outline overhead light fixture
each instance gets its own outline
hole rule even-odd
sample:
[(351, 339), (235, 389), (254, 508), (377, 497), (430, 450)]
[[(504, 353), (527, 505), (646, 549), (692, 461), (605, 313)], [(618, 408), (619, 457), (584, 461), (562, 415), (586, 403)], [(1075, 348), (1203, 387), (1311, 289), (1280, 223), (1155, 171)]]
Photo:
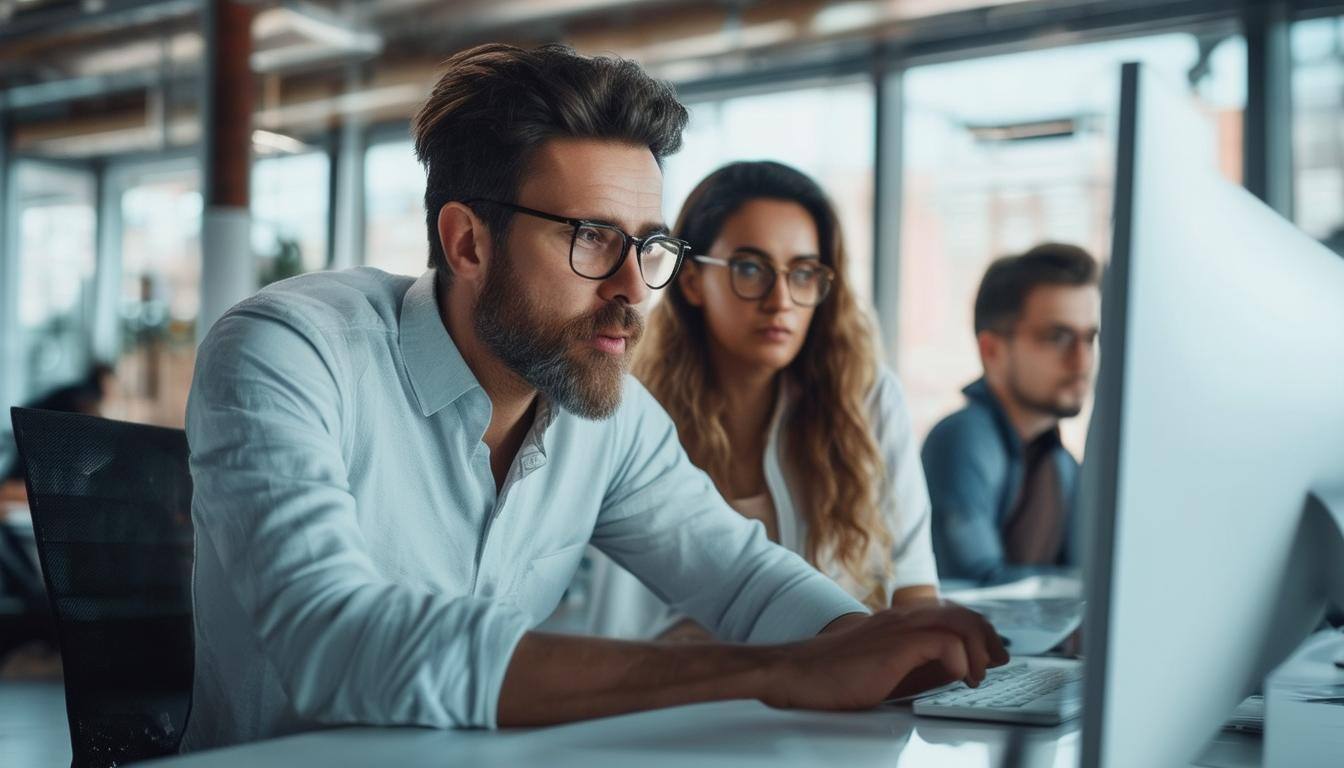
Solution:
[(870, 27), (882, 20), (885, 11), (869, 0), (863, 1), (845, 2), (826, 6), (816, 13), (812, 20), (811, 25), (816, 32), (823, 34), (828, 34), (851, 31)]
[(1061, 138), (1071, 136), (1078, 132), (1079, 126), (1076, 118), (1062, 118), (1012, 124), (990, 125), (967, 125), (966, 129), (976, 140), (984, 142), (1005, 142), (1052, 138)]
[(252, 136), (252, 141), (254, 146), (260, 154), (299, 154), (307, 151), (311, 148), (303, 142), (288, 135), (261, 129), (254, 129)]

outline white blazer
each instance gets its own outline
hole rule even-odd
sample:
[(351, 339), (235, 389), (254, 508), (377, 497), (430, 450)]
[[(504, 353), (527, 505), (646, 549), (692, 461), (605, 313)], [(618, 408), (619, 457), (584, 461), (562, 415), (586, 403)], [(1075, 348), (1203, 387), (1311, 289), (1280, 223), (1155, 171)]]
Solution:
[[(911, 422), (902, 386), (895, 374), (883, 365), (868, 399), (869, 420), (886, 473), (879, 497), (880, 509), (893, 541), (890, 575), (886, 582), (887, 595), (907, 586), (937, 585), (937, 573), (932, 551), (930, 529), (931, 505), (917, 445), (913, 438)], [(632, 575), (594, 548), (589, 546), (592, 567), (585, 609), (586, 628), (591, 634), (628, 639), (643, 639), (657, 636), (677, 622), (679, 617)], [(796, 386), (782, 386), (772, 417), (764, 460), (766, 484), (775, 508), (781, 545), (806, 558), (807, 522), (798, 507), (807, 477), (786, 475), (781, 446), (781, 432), (785, 417), (799, 396)], [(836, 560), (825, 558), (819, 568), (859, 600), (866, 596)]]

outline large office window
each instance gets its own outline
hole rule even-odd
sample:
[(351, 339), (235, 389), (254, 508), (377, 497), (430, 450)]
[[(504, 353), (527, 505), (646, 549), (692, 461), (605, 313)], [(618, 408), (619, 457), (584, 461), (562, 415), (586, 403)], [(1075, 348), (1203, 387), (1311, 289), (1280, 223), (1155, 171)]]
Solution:
[[(981, 369), (972, 329), (972, 304), (982, 273), (993, 258), (1020, 252), (1044, 240), (1080, 244), (1104, 261), (1109, 247), (1119, 65), (1140, 60), (1177, 88), (1187, 90), (1217, 126), (1219, 163), (1229, 178), (1241, 180), (1241, 117), (1245, 101), (1245, 44), (1240, 36), (1173, 34), (1094, 43), (911, 68), (905, 75), (905, 135), (898, 338), (886, 340), (908, 390), (916, 436), (921, 440), (935, 422), (963, 404), (960, 388), (980, 375)], [(1086, 416), (1064, 424), (1066, 444), (1080, 453), (1086, 429)]]
[(118, 417), (172, 426), (182, 426), (194, 363), (195, 326), (200, 304), (202, 201), (198, 168), (192, 161), (157, 164), (115, 173), (121, 233), (119, 248), (121, 275), (121, 357), (117, 366), (119, 390), (123, 398), (116, 404)]
[(407, 140), (374, 144), (367, 151), (365, 161), (365, 243), (364, 264), (393, 273), (418, 276), (425, 270), (428, 251), (423, 200), (426, 179), (424, 170), (415, 157), (412, 142)]
[(96, 256), (95, 226), (97, 201), (93, 174), (86, 170), (34, 161), (19, 161), (14, 170), (18, 239), (18, 314), (21, 357), (20, 398), (31, 399), (56, 386), (81, 377), (90, 361), (89, 336), (92, 321)]
[(1293, 107), (1294, 219), (1302, 229), (1344, 256), (1344, 17), (1330, 17), (1294, 23), (1290, 36), (1293, 62), (1292, 85)]
[(252, 246), (259, 262), (259, 278), (264, 283), (303, 272), (322, 269), (327, 265), (330, 161), (326, 152), (312, 151), (299, 154), (261, 158), (253, 164), (250, 180), (250, 205), (252, 221)]
[[(800, 169), (817, 180), (836, 204), (849, 257), (851, 285), (865, 302), (872, 296), (875, 95), (871, 80), (861, 79), (689, 104), (690, 120), (681, 152), (669, 158), (665, 165), (664, 212), (669, 223), (673, 221), (688, 194), (708, 173), (729, 162), (740, 160), (776, 160)], [(709, 244), (695, 243), (696, 248), (707, 248)]]

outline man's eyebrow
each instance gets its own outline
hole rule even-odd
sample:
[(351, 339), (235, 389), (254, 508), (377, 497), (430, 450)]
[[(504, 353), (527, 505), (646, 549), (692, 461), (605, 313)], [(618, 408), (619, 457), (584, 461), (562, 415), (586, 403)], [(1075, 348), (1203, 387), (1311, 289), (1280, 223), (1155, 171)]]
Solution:
[[(671, 231), (665, 222), (645, 222), (635, 231), (643, 233), (637, 236), (647, 236), (657, 234), (667, 234)], [(595, 224), (599, 224), (625, 230), (622, 226), (611, 218), (599, 216), (572, 216), (571, 218)]]

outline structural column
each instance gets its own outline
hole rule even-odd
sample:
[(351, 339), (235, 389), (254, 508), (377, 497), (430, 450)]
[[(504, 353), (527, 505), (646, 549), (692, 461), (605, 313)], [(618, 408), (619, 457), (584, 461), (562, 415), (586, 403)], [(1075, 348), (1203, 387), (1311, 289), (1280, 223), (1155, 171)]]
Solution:
[(892, 65), (887, 55), (881, 53), (876, 59), (874, 74), (876, 97), (876, 137), (874, 222), (873, 297), (888, 364), (894, 368), (898, 367), (900, 292), (904, 133), (903, 69)]
[[(10, 123), (4, 105), (0, 103), (0, 404), (7, 416), (9, 406), (18, 404), (23, 371), (17, 308), (18, 251), (19, 239), (17, 235), (16, 207), (10, 182), (12, 177), (9, 159)], [(10, 457), (13, 444), (0, 439), (0, 462)], [(9, 422), (7, 418), (0, 420), (0, 435), (10, 433)]]
[(1280, 0), (1264, 0), (1249, 5), (1244, 13), (1247, 53), (1247, 100), (1244, 136), (1244, 186), (1287, 219), (1293, 216), (1292, 102), (1291, 93), (1292, 60), (1289, 44), (1289, 14), (1285, 3)]
[(203, 340), (210, 327), (227, 309), (256, 290), (256, 267), (250, 244), (249, 183), (255, 84), (251, 68), (253, 7), (234, 0), (205, 0), (202, 5), (205, 58), (201, 93), (202, 155), (201, 159), (203, 196), (201, 300), (197, 323), (197, 340)]
[[(366, 127), (361, 116), (353, 112), (343, 116), (341, 126), (337, 134), (332, 166), (333, 182), (330, 202), (332, 217), (330, 230), (332, 246), (329, 268), (339, 270), (365, 263), (365, 216), (364, 205), (365, 183), (364, 170), (366, 143)], [(364, 80), (360, 65), (350, 65), (345, 84), (348, 93), (363, 88)]]

